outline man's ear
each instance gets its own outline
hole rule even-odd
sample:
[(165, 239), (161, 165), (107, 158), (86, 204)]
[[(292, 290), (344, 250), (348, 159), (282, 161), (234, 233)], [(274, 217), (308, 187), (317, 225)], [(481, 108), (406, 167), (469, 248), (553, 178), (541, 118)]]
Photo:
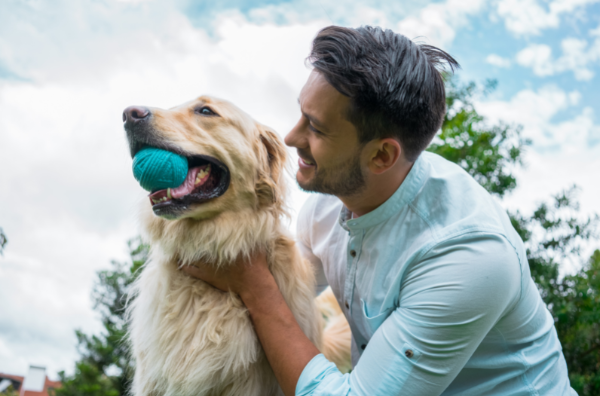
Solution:
[(369, 161), (368, 166), (371, 171), (376, 174), (380, 174), (383, 173), (395, 165), (400, 159), (402, 152), (401, 144), (395, 139), (391, 138), (384, 138), (367, 143), (371, 146), (367, 148), (369, 155)]
[(287, 157), (287, 152), (282, 140), (275, 131), (261, 124), (257, 123), (260, 140), (262, 144), (259, 148), (259, 156), (261, 163), (267, 169), (259, 169), (256, 185), (256, 192), (261, 206), (276, 203), (280, 205), (283, 204), (283, 181), (284, 173)]

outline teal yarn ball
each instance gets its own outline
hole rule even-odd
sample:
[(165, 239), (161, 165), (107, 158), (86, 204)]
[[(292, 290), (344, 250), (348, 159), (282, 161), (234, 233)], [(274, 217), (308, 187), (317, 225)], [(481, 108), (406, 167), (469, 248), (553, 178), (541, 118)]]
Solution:
[(188, 171), (188, 163), (186, 158), (177, 154), (165, 150), (150, 147), (140, 150), (135, 156), (133, 162), (133, 173), (135, 178), (146, 191), (154, 191), (169, 188), (175, 188), (182, 184), (186, 178)]

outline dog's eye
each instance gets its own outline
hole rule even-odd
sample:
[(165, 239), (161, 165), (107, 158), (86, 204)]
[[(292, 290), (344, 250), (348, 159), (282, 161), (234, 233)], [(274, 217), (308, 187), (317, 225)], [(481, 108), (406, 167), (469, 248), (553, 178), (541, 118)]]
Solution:
[(203, 107), (196, 109), (196, 113), (206, 116), (218, 116), (218, 114), (213, 111), (208, 107)]

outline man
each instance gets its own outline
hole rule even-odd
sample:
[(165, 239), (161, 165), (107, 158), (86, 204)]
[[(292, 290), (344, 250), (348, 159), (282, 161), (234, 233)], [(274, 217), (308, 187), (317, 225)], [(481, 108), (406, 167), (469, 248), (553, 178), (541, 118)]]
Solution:
[(256, 254), (251, 265), (242, 262), (233, 270), (215, 273), (206, 268), (186, 270), (223, 290), (236, 291), (247, 306), (265, 352), (286, 395), (575, 395), (569, 385), (566, 365), (552, 320), (531, 278), (523, 245), (502, 208), (463, 169), (425, 150), (440, 126), (446, 109), (443, 79), (436, 67), (444, 61), (457, 68), (456, 60), (435, 47), (415, 44), (392, 31), (368, 27), (354, 29), (331, 26), (322, 30), (315, 39), (309, 59), (314, 68), (299, 97), (302, 117), (284, 141), (297, 149), (300, 159), (296, 182), (305, 190), (323, 193), (309, 198), (298, 219), (298, 241), (304, 256), (316, 266), (320, 290), (330, 284), (350, 324), (353, 336), (353, 372), (343, 375), (303, 335), (267, 268), (264, 254)]

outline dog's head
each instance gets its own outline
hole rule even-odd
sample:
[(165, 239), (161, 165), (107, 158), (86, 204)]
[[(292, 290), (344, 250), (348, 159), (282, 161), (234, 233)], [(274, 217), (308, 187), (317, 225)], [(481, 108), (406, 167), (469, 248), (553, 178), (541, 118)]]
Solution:
[(178, 188), (166, 190), (152, 191), (148, 203), (156, 215), (171, 220), (186, 218), (198, 220), (212, 218), (225, 211), (238, 211), (249, 208), (256, 210), (264, 208), (281, 212), (283, 201), (283, 172), (286, 161), (286, 151), (281, 140), (274, 131), (256, 122), (252, 118), (229, 102), (207, 96), (202, 96), (197, 99), (167, 110), (155, 108), (133, 106), (124, 110), (123, 119), (132, 157), (144, 147), (155, 147), (176, 153), (187, 158), (189, 171), (185, 182)]

